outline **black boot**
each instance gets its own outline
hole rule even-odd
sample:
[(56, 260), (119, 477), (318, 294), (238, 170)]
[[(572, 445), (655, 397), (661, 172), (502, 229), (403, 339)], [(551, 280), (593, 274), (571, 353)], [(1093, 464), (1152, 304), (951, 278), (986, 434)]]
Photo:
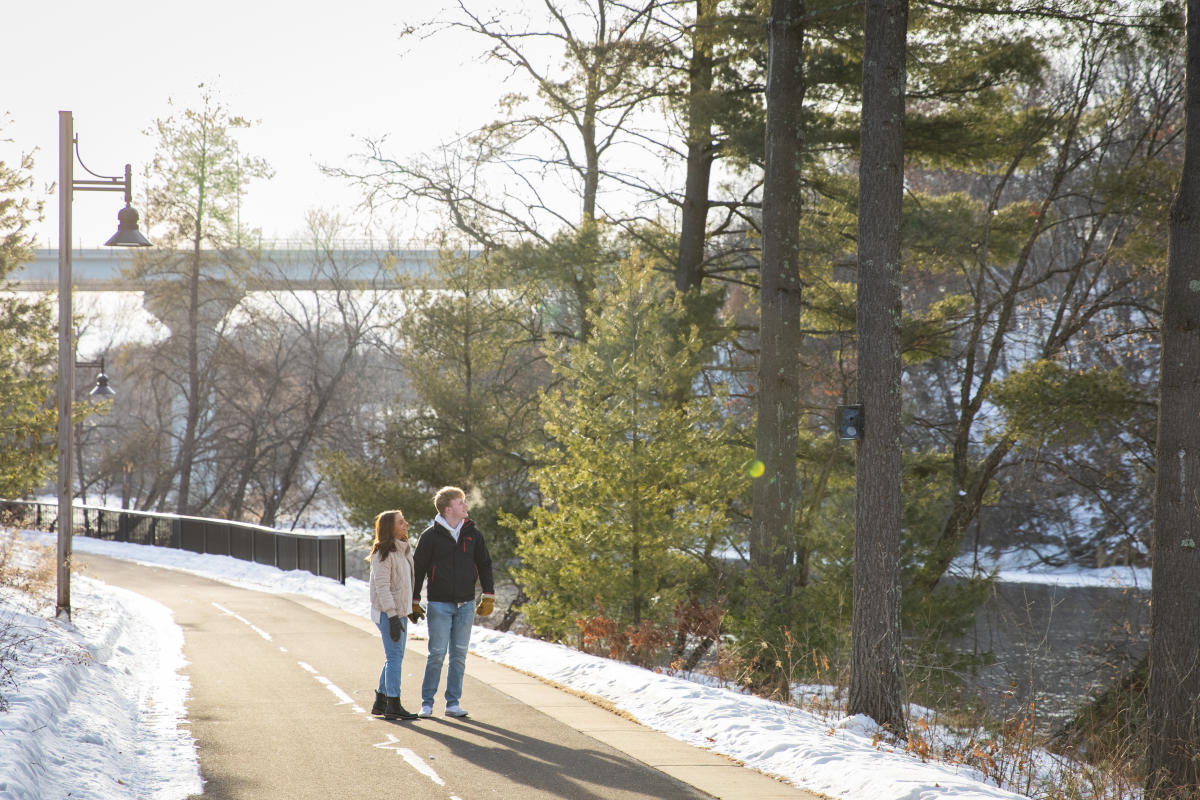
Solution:
[(375, 700), (370, 712), (374, 716), (383, 716), (385, 713), (385, 708), (386, 696), (376, 690), (375, 695)]
[(417, 718), (417, 714), (410, 712), (403, 708), (398, 697), (387, 697), (384, 712), (384, 718), (391, 720), (397, 719), (404, 720), (412, 720)]

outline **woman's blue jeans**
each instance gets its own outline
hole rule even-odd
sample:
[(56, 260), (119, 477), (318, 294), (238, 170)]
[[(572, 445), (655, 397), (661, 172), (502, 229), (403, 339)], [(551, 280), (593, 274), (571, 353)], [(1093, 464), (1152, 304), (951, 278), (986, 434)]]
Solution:
[(448, 651), (450, 658), (444, 697), (448, 706), (456, 704), (461, 700), (465, 664), (475, 612), (474, 602), (457, 603), (429, 601), (427, 610), (428, 640), (428, 654), (422, 687), (422, 705), (432, 706), (441, 675), (443, 661)]
[(400, 694), (402, 662), (407, 638), (407, 619), (401, 616), (401, 635), (399, 641), (391, 641), (390, 630), (387, 613), (381, 611), (376, 622), (382, 636), (385, 656), (385, 661), (380, 675), (378, 691), (385, 696), (399, 698)]

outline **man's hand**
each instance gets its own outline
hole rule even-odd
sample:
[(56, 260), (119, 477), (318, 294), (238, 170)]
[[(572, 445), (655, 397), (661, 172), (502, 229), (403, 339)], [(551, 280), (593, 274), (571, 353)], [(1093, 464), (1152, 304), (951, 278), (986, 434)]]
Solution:
[(489, 616), (493, 613), (494, 607), (494, 594), (490, 593), (484, 593), (481, 598), (477, 607), (477, 613), (482, 616)]
[(416, 623), (425, 618), (425, 611), (418, 601), (414, 600), (411, 613), (408, 616), (409, 620)]
[(397, 642), (399, 641), (403, 632), (401, 617), (397, 615), (388, 617), (389, 627), (389, 634), (392, 641)]

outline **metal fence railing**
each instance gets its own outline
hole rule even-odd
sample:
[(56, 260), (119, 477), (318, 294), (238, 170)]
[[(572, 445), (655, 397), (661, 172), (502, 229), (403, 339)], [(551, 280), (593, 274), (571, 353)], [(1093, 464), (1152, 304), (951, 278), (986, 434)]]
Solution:
[[(223, 555), (288, 570), (302, 570), (345, 583), (345, 536), (341, 534), (315, 534), (286, 532), (248, 523), (208, 518), (78, 505), (73, 508), (72, 534), (101, 539), (181, 549), (196, 553)], [(7, 524), (52, 532), (57, 530), (58, 508), (56, 504), (0, 499), (0, 516)]]

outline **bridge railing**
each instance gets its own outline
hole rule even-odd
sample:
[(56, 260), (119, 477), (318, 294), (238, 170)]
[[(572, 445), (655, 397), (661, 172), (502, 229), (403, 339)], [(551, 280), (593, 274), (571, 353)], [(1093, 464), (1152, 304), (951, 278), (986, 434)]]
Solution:
[[(181, 549), (202, 554), (224, 555), (285, 570), (302, 570), (345, 583), (345, 536), (341, 534), (315, 534), (287, 532), (252, 524), (218, 519), (76, 505), (72, 511), (72, 533), (99, 539)], [(58, 509), (56, 504), (27, 501), (0, 500), (0, 517), (5, 523), (26, 528), (53, 532), (57, 530)]]
[[(437, 262), (439, 251), (427, 249), (396, 249), (342, 250), (329, 253), (310, 249), (264, 250), (246, 254), (244, 262), (238, 261), (246, 270), (239, 273), (237, 284), (253, 291), (341, 288), (374, 289), (403, 288), (404, 284), (396, 279), (395, 271), (410, 276), (429, 276)], [(127, 273), (133, 264), (133, 255), (118, 248), (73, 250), (73, 283), (77, 291), (143, 291), (173, 280), (170, 276), (130, 277)], [(58, 249), (35, 250), (32, 260), (5, 277), (15, 291), (54, 291), (58, 285)], [(204, 273), (211, 278), (223, 278), (227, 260), (215, 251), (203, 251), (207, 261)], [(392, 264), (388, 270), (383, 269), (384, 262)]]

